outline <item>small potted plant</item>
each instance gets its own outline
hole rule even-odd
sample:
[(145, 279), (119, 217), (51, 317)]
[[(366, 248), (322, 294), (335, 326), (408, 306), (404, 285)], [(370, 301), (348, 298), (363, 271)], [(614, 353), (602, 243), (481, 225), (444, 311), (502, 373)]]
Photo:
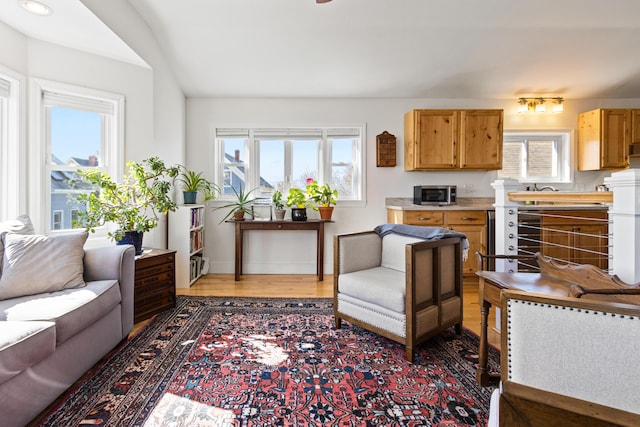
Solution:
[(274, 211), (276, 220), (283, 220), (287, 211), (284, 208), (284, 203), (282, 199), (282, 193), (277, 189), (272, 196), (272, 201), (274, 205)]
[(78, 211), (78, 219), (74, 224), (94, 233), (96, 228), (110, 222), (118, 226), (117, 230), (113, 232), (108, 232), (108, 236), (113, 239), (119, 244), (133, 244), (138, 255), (142, 253), (142, 241), (143, 233), (149, 231), (158, 225), (159, 215), (176, 210), (177, 206), (170, 197), (170, 191), (180, 168), (166, 166), (163, 161), (156, 157), (152, 157), (139, 163), (133, 161), (127, 162), (128, 170), (120, 183), (115, 183), (108, 174), (100, 170), (77, 171), (83, 180), (94, 187), (96, 191), (79, 195), (76, 200), (83, 204), (85, 210)]
[(286, 205), (292, 207), (291, 212), (291, 219), (294, 221), (306, 221), (307, 219), (306, 209), (308, 201), (307, 198), (306, 193), (300, 189), (296, 187), (292, 187), (289, 191), (286, 203)]
[(231, 217), (233, 217), (234, 221), (245, 221), (245, 214), (253, 214), (253, 210), (252, 206), (256, 198), (250, 196), (255, 189), (245, 192), (243, 187), (238, 190), (232, 187), (235, 197), (235, 201), (217, 207), (213, 210), (227, 209), (231, 209), (219, 223), (222, 223)]
[(307, 193), (307, 197), (314, 202), (313, 209), (319, 211), (321, 219), (327, 220), (331, 219), (334, 207), (332, 205), (337, 204), (338, 192), (336, 189), (332, 189), (328, 183), (321, 185), (320, 186), (316, 180), (312, 180), (306, 187)]
[(204, 178), (202, 172), (197, 173), (194, 171), (188, 169), (182, 165), (178, 165), (180, 172), (176, 180), (182, 187), (184, 200), (184, 204), (195, 204), (197, 199), (197, 195), (199, 191), (203, 191), (205, 202), (216, 199), (216, 192), (219, 192), (219, 188), (216, 184), (211, 182)]

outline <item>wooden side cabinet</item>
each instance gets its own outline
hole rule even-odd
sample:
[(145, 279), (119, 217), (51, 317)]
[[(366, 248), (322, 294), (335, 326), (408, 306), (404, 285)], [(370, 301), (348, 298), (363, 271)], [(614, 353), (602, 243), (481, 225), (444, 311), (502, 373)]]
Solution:
[(498, 170), (502, 168), (503, 122), (503, 110), (412, 110), (405, 114), (405, 137), (404, 141), (405, 157), (405, 170), (409, 171), (418, 170), (466, 169), (473, 170)]
[(151, 249), (150, 252), (144, 254), (136, 258), (135, 263), (134, 296), (134, 322), (137, 323), (147, 319), (156, 314), (175, 307), (176, 301), (175, 276), (175, 251), (171, 250), (157, 249)]

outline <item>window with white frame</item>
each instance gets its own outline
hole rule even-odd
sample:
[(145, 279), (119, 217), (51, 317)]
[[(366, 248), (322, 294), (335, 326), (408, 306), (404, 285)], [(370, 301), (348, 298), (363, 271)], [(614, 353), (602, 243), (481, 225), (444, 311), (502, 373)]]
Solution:
[(223, 190), (222, 198), (233, 193), (233, 189), (258, 189), (253, 193), (257, 197), (269, 197), (276, 189), (286, 195), (291, 187), (305, 188), (305, 179), (312, 178), (322, 184), (328, 183), (339, 191), (339, 201), (363, 201), (365, 192), (364, 185), (364, 126), (354, 127), (298, 128), (276, 129), (258, 128), (216, 128), (214, 139), (215, 149), (216, 181)]
[[(77, 218), (77, 212), (85, 209), (75, 200), (79, 194), (97, 190), (82, 182), (77, 170), (99, 169), (117, 178), (121, 175), (122, 153), (122, 123), (124, 100), (122, 96), (104, 92), (37, 80), (36, 85), (41, 140), (36, 145), (44, 160), (45, 168), (40, 180), (41, 188), (40, 195), (43, 209), (40, 213), (48, 232), (56, 230), (67, 230), (81, 226), (72, 220)], [(102, 236), (107, 230), (99, 230), (97, 236)]]
[(570, 131), (534, 131), (512, 132), (505, 131), (503, 141), (503, 168), (498, 173), (498, 178), (509, 178), (516, 179), (522, 182), (570, 182), (571, 178), (570, 149)]
[(4, 74), (0, 74), (0, 193), (1, 197), (0, 204), (0, 220), (14, 217), (19, 214), (19, 166), (20, 162), (19, 155), (20, 138), (19, 133), (19, 93), (20, 83), (18, 79)]

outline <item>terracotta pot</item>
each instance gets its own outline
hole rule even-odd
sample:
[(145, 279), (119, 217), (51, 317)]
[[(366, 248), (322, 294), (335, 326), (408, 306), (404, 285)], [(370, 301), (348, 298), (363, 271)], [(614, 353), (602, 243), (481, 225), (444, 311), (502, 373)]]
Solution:
[(237, 211), (233, 213), (233, 217), (234, 221), (243, 221), (245, 220), (244, 216), (245, 212), (243, 211)]
[(329, 206), (327, 207), (318, 207), (319, 215), (320, 213), (320, 218), (324, 220), (331, 220), (334, 208), (333, 206)]

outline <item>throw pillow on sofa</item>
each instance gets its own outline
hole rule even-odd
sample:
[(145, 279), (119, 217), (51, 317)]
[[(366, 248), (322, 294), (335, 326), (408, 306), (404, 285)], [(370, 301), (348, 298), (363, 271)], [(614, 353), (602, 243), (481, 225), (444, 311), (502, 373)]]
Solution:
[(3, 270), (0, 280), (0, 300), (22, 296), (43, 293), (84, 286), (83, 269), (84, 244), (88, 236), (87, 232), (48, 236), (36, 235), (23, 235), (8, 233), (1, 238), (4, 245)]
[(15, 219), (6, 221), (0, 222), (0, 277), (2, 273), (2, 261), (4, 250), (2, 239), (5, 234), (10, 232), (20, 234), (26, 235), (30, 235), (35, 234), (33, 226), (31, 221), (28, 215), (21, 215)]

